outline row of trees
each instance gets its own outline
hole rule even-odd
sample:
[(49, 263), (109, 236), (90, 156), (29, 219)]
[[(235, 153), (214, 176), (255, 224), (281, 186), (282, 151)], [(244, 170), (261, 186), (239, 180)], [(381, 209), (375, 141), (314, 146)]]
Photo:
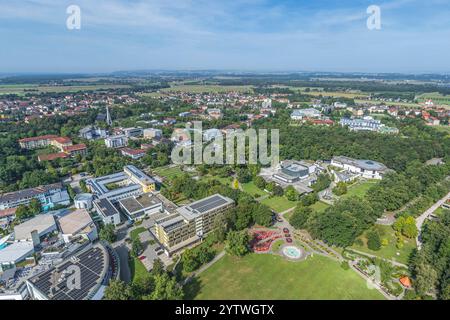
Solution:
[(162, 262), (158, 259), (154, 261), (154, 263), (152, 271), (144, 276), (137, 278), (132, 283), (128, 284), (120, 280), (112, 280), (109, 285), (105, 290), (104, 299), (107, 300), (179, 300), (183, 299), (184, 295), (182, 287), (177, 283), (176, 279), (167, 272), (165, 272)]

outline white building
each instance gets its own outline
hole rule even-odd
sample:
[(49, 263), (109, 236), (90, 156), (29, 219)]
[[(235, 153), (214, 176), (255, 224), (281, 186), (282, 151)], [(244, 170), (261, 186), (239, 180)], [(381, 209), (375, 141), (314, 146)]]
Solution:
[(302, 120), (305, 118), (319, 118), (321, 117), (321, 113), (319, 110), (312, 108), (309, 108), (305, 109), (301, 109), (293, 110), (293, 112), (291, 114), (291, 119), (294, 120)]
[(74, 200), (74, 204), (77, 209), (88, 209), (88, 210), (92, 208), (93, 204), (92, 205), (93, 199), (93, 195), (88, 193), (83, 193), (75, 196)]
[(162, 130), (153, 128), (147, 128), (149, 129), (144, 129), (143, 133), (144, 137), (144, 138), (149, 139), (158, 139), (162, 137)]
[(365, 160), (353, 159), (348, 157), (342, 156), (337, 156), (332, 158), (331, 165), (336, 167), (341, 168), (349, 172), (357, 174), (363, 178), (372, 179), (382, 179), (383, 175), (390, 170), (383, 164), (375, 161), (369, 160)]
[(106, 224), (112, 224), (116, 225), (120, 224), (121, 220), (120, 218), (120, 214), (116, 207), (111, 203), (111, 201), (105, 198), (101, 198), (103, 199), (98, 199), (93, 202), (96, 211), (102, 219), (103, 223)]
[(119, 148), (124, 147), (127, 145), (128, 141), (128, 139), (126, 135), (117, 135), (106, 138), (104, 140), (106, 147), (111, 148)]
[(133, 127), (129, 128), (125, 128), (122, 130), (126, 137), (128, 138), (135, 137), (139, 137), (143, 135), (143, 129), (138, 127)]

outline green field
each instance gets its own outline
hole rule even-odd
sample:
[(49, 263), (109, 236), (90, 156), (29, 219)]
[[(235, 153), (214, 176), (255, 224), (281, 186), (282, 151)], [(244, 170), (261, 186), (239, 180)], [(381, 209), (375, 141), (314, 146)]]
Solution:
[(91, 91), (97, 90), (114, 89), (127, 88), (131, 87), (127, 85), (115, 85), (111, 84), (105, 85), (78, 85), (56, 86), (43, 86), (32, 84), (25, 84), (23, 85), (0, 85), (0, 94), (14, 94), (37, 93), (43, 93), (52, 92), (56, 93), (65, 92)]
[(176, 177), (184, 174), (180, 167), (176, 166), (177, 167), (160, 167), (153, 170), (154, 172), (160, 176), (161, 176), (170, 180)]
[(430, 99), (436, 104), (441, 104), (450, 105), (450, 95), (443, 95), (437, 92), (433, 92), (435, 93), (425, 93), (421, 95), (417, 96), (417, 101), (423, 103)]
[(313, 209), (313, 211), (314, 211), (319, 213), (325, 211), (330, 205), (327, 204), (321, 201), (317, 201), (317, 202), (309, 207)]
[(251, 181), (247, 183), (240, 184), (244, 192), (245, 192), (253, 196), (255, 196), (256, 195), (258, 197), (262, 196), (267, 195), (267, 193), (256, 186), (253, 181)]
[(347, 198), (356, 196), (363, 197), (372, 186), (378, 182), (377, 180), (366, 180), (368, 181), (357, 182), (353, 185), (349, 186), (346, 194), (341, 197), (343, 198)]
[(269, 197), (261, 201), (261, 203), (266, 205), (278, 213), (280, 213), (284, 211), (293, 207), (296, 207), (297, 203), (297, 202), (293, 201), (289, 201), (288, 199), (283, 196), (272, 196), (274, 197)]
[(382, 247), (380, 250), (376, 251), (371, 250), (366, 246), (367, 239), (364, 233), (360, 238), (364, 243), (363, 247), (355, 244), (350, 249), (355, 249), (359, 251), (365, 252), (383, 258), (395, 261), (400, 263), (407, 264), (409, 257), (411, 253), (416, 247), (415, 239), (410, 239), (404, 238), (404, 245), (400, 250), (396, 246), (396, 239), (394, 231), (391, 226), (375, 225), (375, 227), (379, 233), (382, 240), (386, 239), (390, 242), (386, 247)]
[(227, 255), (204, 272), (185, 287), (187, 299), (276, 299), (365, 299), (370, 300), (384, 298), (377, 290), (369, 290), (366, 286), (366, 281), (352, 270), (343, 270), (338, 263), (325, 257), (316, 255), (300, 262), (290, 262), (279, 256), (266, 254), (250, 254), (242, 258), (238, 258)]

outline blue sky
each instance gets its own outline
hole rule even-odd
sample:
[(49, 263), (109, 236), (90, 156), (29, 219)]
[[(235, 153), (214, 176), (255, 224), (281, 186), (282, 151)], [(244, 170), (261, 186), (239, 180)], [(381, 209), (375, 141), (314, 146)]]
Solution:
[[(450, 72), (450, 0), (286, 0), (58, 0), (0, 0), (0, 72), (104, 72), (120, 70), (165, 69), (220, 69), (258, 71), (299, 71), (412, 72)], [(81, 30), (66, 29), (66, 8), (73, 3), (81, 8)], [(366, 25), (368, 5), (378, 5), (381, 9), (382, 29), (369, 31)]]

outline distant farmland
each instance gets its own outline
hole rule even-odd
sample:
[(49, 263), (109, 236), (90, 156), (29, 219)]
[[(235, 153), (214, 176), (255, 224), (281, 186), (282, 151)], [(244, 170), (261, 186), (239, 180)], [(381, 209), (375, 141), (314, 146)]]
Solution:
[(427, 93), (417, 96), (417, 99), (419, 103), (423, 103), (430, 99), (433, 100), (434, 103), (441, 104), (450, 105), (450, 95), (447, 95), (445, 96), (439, 93), (435, 92), (436, 93)]

